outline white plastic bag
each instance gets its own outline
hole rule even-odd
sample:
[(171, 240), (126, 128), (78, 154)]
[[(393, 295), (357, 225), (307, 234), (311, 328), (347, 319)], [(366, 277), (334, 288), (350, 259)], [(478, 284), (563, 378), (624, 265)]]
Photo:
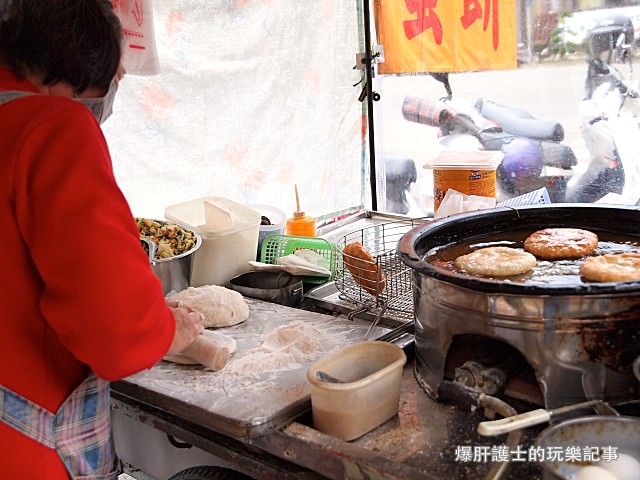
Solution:
[(153, 75), (159, 73), (160, 68), (155, 38), (152, 0), (112, 0), (112, 7), (122, 24), (124, 37), (123, 54), (123, 65), (127, 74), (142, 75)]
[(444, 199), (435, 213), (434, 219), (442, 218), (454, 214), (484, 209), (493, 208), (496, 206), (496, 199), (493, 197), (480, 196), (474, 195), (467, 195), (453, 189), (449, 188), (446, 193)]

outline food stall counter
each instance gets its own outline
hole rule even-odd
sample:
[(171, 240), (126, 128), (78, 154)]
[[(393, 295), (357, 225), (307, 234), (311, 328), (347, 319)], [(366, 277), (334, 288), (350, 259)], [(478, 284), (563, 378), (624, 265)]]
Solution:
[[(167, 444), (176, 456), (187, 462), (191, 448), (208, 453), (229, 467), (253, 478), (310, 478), (457, 479), (482, 478), (490, 470), (491, 462), (456, 460), (457, 449), (496, 446), (505, 442), (503, 438), (482, 439), (474, 430), (483, 418), (480, 412), (464, 412), (453, 406), (431, 400), (419, 386), (414, 376), (411, 343), (403, 345), (409, 359), (403, 370), (399, 413), (390, 420), (350, 443), (325, 434), (313, 428), (306, 371), (315, 358), (344, 345), (361, 341), (370, 322), (349, 320), (342, 314), (331, 315), (283, 306), (247, 298), (251, 317), (244, 323), (223, 330), (237, 339), (238, 351), (230, 363), (220, 372), (163, 362), (150, 369), (113, 384), (112, 392), (115, 427), (121, 424), (117, 417), (125, 417), (133, 427), (123, 433), (135, 442), (135, 435), (144, 428), (149, 428), (170, 440)], [(312, 342), (306, 337), (309, 356), (301, 355), (289, 363), (281, 358), (278, 368), (258, 355), (261, 341), (267, 334), (292, 323), (316, 335)], [(146, 474), (141, 466), (150, 459), (137, 458), (121, 448), (116, 434), (116, 446), (128, 472), (139, 479), (163, 478)], [(540, 478), (536, 463), (510, 464), (506, 478)], [(143, 451), (155, 462), (167, 454), (155, 444), (149, 444)], [(383, 336), (389, 329), (377, 326), (371, 338)], [(310, 353), (313, 345), (318, 349), (314, 355)]]

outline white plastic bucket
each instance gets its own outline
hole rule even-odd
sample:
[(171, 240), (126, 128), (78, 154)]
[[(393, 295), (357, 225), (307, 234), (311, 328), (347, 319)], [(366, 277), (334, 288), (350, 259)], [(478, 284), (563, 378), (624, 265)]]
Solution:
[[(191, 227), (202, 236), (202, 245), (195, 255), (190, 282), (190, 286), (213, 285), (228, 286), (230, 279), (236, 276), (249, 271), (248, 261), (255, 259), (261, 217), (260, 213), (248, 207), (222, 197), (204, 197), (169, 206), (165, 210), (165, 216), (168, 220)], [(220, 230), (213, 229), (206, 225), (205, 214), (205, 201), (228, 213), (231, 220), (231, 227)]]

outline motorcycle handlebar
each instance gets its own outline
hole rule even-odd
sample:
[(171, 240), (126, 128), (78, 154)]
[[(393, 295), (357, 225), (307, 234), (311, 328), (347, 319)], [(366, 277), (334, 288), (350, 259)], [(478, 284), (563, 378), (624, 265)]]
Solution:
[(440, 127), (449, 121), (455, 115), (443, 101), (407, 95), (403, 101), (402, 112), (403, 116), (406, 120), (435, 127)]
[(635, 99), (640, 98), (640, 92), (630, 87), (620, 80), (616, 80), (614, 83), (615, 87), (618, 89), (621, 94)]
[(615, 68), (609, 65), (606, 65), (609, 76), (610, 74), (613, 78), (613, 85), (623, 96), (627, 96), (635, 99), (640, 98), (640, 92), (637, 90), (629, 86), (622, 77), (619, 71)]

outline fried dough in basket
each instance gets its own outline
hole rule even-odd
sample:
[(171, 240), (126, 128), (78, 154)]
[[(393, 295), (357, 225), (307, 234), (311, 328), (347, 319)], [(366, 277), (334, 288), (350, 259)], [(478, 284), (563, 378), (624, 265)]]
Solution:
[(596, 234), (587, 230), (574, 228), (546, 228), (532, 233), (524, 242), (524, 249), (539, 258), (548, 260), (578, 258), (592, 254), (598, 246), (599, 241)]
[(494, 277), (499, 277), (515, 275), (524, 273), (534, 268), (537, 263), (535, 256), (523, 250), (509, 247), (499, 246), (478, 249), (468, 254), (457, 257), (454, 262), (455, 267), (470, 274)]
[(355, 282), (359, 284), (364, 290), (374, 296), (379, 296), (386, 286), (386, 280), (384, 274), (377, 263), (375, 258), (365, 248), (360, 242), (349, 242), (342, 250), (343, 260)]

